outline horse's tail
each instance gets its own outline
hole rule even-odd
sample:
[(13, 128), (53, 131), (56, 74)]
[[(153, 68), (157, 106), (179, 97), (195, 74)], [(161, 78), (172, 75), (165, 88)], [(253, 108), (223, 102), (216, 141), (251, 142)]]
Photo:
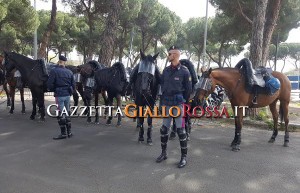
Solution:
[(280, 121), (282, 124), (283, 120), (283, 108), (281, 102), (280, 101), (279, 111)]

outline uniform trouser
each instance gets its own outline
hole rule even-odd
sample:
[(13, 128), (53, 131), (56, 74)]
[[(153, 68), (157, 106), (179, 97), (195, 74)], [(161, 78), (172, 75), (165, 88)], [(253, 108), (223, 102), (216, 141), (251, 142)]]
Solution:
[[(183, 116), (183, 107), (182, 105), (178, 105), (178, 106), (180, 109), (181, 114), (177, 117), (174, 117), (174, 120), (176, 124), (177, 128), (177, 132), (180, 142), (181, 151), (181, 155), (182, 157), (186, 157), (187, 153), (187, 139), (186, 135), (185, 128), (184, 129), (185, 124)], [(170, 128), (173, 117), (170, 116), (169, 111), (172, 106), (166, 106), (166, 113), (168, 116), (167, 118), (163, 118), (163, 124), (160, 131), (161, 135), (161, 145), (163, 153), (166, 153), (168, 138), (169, 128)], [(173, 111), (173, 115), (177, 115), (177, 109), (173, 108), (172, 113)]]
[(64, 135), (68, 134), (69, 136), (71, 133), (71, 120), (69, 116), (68, 116), (70, 112), (70, 96), (64, 96), (62, 97), (55, 97), (57, 106), (58, 104), (58, 109), (60, 113), (59, 114), (58, 119), (58, 123), (60, 127), (61, 131), (61, 134)]

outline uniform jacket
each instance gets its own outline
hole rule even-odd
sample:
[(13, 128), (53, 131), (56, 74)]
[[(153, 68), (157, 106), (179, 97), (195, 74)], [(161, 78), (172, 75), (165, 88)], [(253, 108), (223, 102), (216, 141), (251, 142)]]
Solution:
[(189, 70), (184, 66), (180, 64), (175, 68), (174, 69), (171, 65), (165, 68), (163, 72), (161, 80), (162, 90), (162, 104), (170, 106), (174, 105), (178, 105), (189, 100), (189, 98), (191, 91), (192, 84), (191, 83), (191, 76)]
[(75, 88), (75, 82), (74, 80), (72, 71), (69, 70), (64, 67), (57, 65), (57, 67), (52, 70), (51, 70), (48, 81), (47, 82), (47, 86), (50, 91), (54, 92), (54, 96), (57, 97), (70, 96)]

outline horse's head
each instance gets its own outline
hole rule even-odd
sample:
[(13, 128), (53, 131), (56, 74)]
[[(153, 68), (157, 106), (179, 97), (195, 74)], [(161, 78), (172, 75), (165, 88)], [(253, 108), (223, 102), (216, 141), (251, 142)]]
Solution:
[(146, 56), (142, 51), (140, 51), (141, 57), (141, 59), (138, 65), (138, 71), (136, 83), (137, 87), (135, 88), (139, 89), (137, 91), (141, 93), (150, 93), (151, 91), (151, 83), (152, 83), (155, 76), (156, 67), (155, 62), (157, 57), (159, 53), (153, 56), (149, 55)]
[(212, 70), (210, 67), (209, 70), (204, 70), (203, 66), (201, 69), (202, 74), (200, 78), (199, 77), (199, 82), (195, 85), (196, 92), (194, 100), (196, 101), (200, 101), (201, 105), (202, 104), (205, 98), (209, 96), (214, 90), (215, 89), (215, 85), (212, 80), (211, 78), (211, 74)]
[(80, 66), (80, 73), (84, 78), (88, 78), (94, 75), (94, 72), (102, 68), (98, 62), (94, 60), (92, 60), (88, 62), (87, 63)]
[(4, 55), (4, 59), (2, 60), (2, 64), (7, 72), (8, 73), (10, 73), (15, 67), (16, 69), (16, 62), (13, 60), (12, 59), (11, 53), (5, 52)]

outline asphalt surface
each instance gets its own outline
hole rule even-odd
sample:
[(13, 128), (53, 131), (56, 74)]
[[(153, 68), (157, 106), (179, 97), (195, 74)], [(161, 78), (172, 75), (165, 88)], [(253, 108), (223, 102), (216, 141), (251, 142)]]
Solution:
[(48, 117), (44, 123), (29, 120), (31, 106), (27, 103), (27, 115), (20, 114), (20, 106), (17, 101), (15, 114), (9, 116), (4, 104), (0, 105), (0, 193), (116, 193), (141, 193), (160, 192), (167, 193), (171, 192), (232, 193), (254, 193), (258, 192), (267, 193), (300, 193), (300, 133), (290, 133), (290, 147), (283, 147), (283, 132), (280, 132), (274, 145), (267, 142), (273, 132), (254, 128), (243, 128), (241, 152), (232, 152), (229, 146), (234, 134), (234, 125), (225, 127), (203, 118), (198, 122), (202, 125), (194, 124), (191, 139), (188, 145), (188, 163), (185, 168), (179, 169), (175, 166), (180, 158), (179, 139), (168, 142), (168, 152), (169, 158), (164, 162), (159, 164), (154, 161), (160, 153), (160, 147), (159, 128), (162, 120), (156, 119), (154, 124), (153, 147), (137, 143), (138, 132), (135, 128), (135, 123), (130, 119), (124, 118), (121, 127), (116, 127), (116, 119), (113, 120), (113, 125), (106, 127), (104, 119), (100, 119), (100, 125), (89, 124), (82, 118), (72, 119), (74, 138), (57, 141), (52, 140), (52, 137), (57, 135), (59, 131), (56, 119)]

